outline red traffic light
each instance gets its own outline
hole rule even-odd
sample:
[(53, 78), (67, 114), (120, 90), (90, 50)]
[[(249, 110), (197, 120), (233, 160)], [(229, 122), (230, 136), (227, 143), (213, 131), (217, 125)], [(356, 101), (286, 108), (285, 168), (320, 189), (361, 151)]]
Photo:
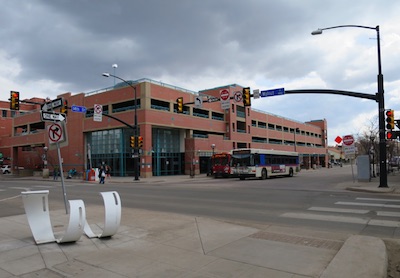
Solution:
[(387, 139), (393, 139), (393, 135), (392, 132), (387, 132)]

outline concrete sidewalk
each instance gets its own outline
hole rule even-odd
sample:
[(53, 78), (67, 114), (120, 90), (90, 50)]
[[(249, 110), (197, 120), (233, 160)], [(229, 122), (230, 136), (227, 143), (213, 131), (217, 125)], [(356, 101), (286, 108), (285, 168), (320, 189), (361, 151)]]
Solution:
[[(36, 245), (34, 241), (25, 215), (0, 218), (0, 277), (171, 277), (183, 277), (187, 278), (202, 277), (212, 278), (221, 277), (346, 277), (386, 277), (387, 258), (385, 246), (381, 239), (365, 236), (354, 236), (276, 226), (250, 227), (203, 217), (195, 217), (169, 213), (164, 213), (135, 209), (124, 209), (122, 199), (122, 216), (121, 225), (116, 235), (107, 239), (90, 239), (83, 235), (78, 242), (67, 244), (51, 243)], [(50, 209), (52, 224), (56, 236), (63, 232), (68, 222), (68, 217), (63, 210), (54, 211)], [(86, 207), (88, 223), (102, 223), (104, 219), (104, 207), (91, 207)], [(96, 229), (94, 224), (91, 229)]]

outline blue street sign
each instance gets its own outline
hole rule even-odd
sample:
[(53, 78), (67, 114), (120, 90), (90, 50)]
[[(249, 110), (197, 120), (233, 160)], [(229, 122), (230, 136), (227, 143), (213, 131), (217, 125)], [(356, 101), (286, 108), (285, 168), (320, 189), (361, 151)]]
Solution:
[(261, 91), (260, 94), (261, 97), (267, 97), (271, 96), (284, 95), (285, 91), (284, 88), (276, 88), (278, 89), (265, 90)]
[(81, 106), (72, 105), (71, 108), (72, 111), (75, 112), (86, 113), (87, 109), (85, 108), (87, 107)]

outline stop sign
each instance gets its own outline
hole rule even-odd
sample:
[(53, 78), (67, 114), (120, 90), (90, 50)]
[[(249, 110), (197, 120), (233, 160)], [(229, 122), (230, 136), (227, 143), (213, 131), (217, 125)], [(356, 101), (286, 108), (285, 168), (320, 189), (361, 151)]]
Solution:
[(354, 137), (351, 135), (347, 135), (343, 137), (343, 144), (347, 146), (350, 146), (354, 144)]

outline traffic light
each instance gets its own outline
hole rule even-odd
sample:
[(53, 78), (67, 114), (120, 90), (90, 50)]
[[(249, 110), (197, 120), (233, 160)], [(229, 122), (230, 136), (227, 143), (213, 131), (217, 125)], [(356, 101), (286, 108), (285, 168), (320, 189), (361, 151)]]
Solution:
[(248, 88), (243, 88), (242, 94), (243, 100), (244, 107), (245, 106), (251, 106), (251, 102), (250, 87), (246, 87)]
[(183, 97), (178, 97), (176, 101), (177, 101), (177, 113), (183, 113)]
[(394, 110), (389, 110), (387, 111), (386, 112), (386, 128), (391, 130), (394, 129), (394, 123), (395, 125), (394, 116)]
[(398, 138), (400, 134), (400, 131), (388, 131), (386, 134), (386, 138), (389, 140), (394, 140)]
[(130, 146), (133, 148), (135, 148), (135, 136), (130, 136)]
[(140, 136), (138, 138), (138, 148), (141, 149), (143, 148), (143, 138), (144, 137)]
[(13, 110), (19, 110), (19, 92), (13, 91), (11, 91), (10, 94), (10, 109)]
[(65, 114), (66, 116), (68, 113), (68, 101), (66, 100), (63, 101), (63, 106), (61, 107), (60, 112)]

